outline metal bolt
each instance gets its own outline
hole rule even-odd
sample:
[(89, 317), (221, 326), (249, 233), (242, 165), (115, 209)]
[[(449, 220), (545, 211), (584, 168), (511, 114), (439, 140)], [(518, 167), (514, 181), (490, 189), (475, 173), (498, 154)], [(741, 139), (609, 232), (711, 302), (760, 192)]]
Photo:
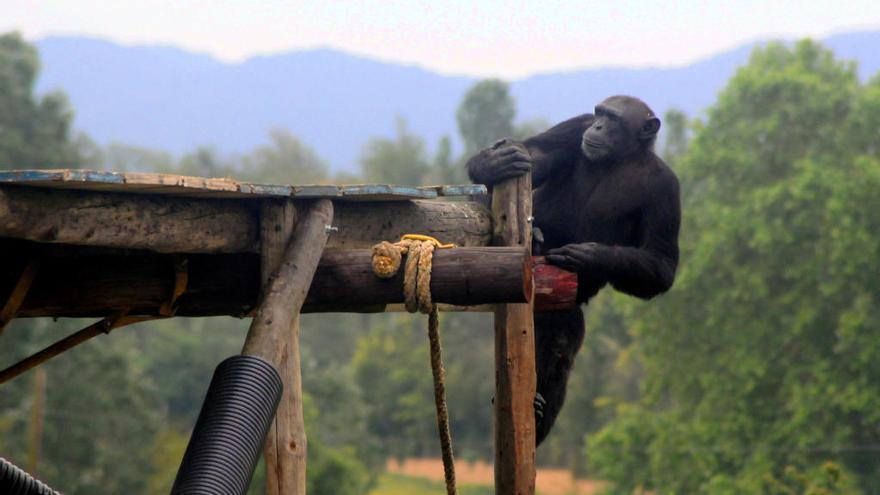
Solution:
[(527, 222), (530, 223), (532, 223), (534, 221), (534, 217), (532, 216), (528, 216), (527, 218)]
[(333, 232), (338, 232), (339, 230), (339, 228), (334, 226), (329, 225), (325, 225), (325, 227), (324, 229), (326, 234), (329, 234)]

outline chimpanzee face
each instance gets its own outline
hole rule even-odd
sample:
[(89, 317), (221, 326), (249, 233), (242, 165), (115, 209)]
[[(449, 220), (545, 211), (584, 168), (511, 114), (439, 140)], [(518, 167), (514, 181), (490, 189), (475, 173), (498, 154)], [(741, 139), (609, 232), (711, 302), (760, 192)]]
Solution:
[(659, 119), (654, 116), (650, 109), (639, 100), (623, 96), (615, 96), (605, 100), (596, 106), (592, 125), (583, 133), (581, 148), (585, 156), (592, 161), (603, 161), (621, 158), (644, 149), (653, 142), (660, 125)]

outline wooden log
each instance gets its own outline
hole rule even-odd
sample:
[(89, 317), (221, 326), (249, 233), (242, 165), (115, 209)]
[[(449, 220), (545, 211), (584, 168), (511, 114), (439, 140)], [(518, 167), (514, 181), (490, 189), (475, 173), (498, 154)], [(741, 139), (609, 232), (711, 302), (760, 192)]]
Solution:
[(267, 493), (289, 494), (294, 495), (305, 494), (305, 433), (302, 415), (302, 398), (297, 334), (290, 331), (298, 328), (298, 318), (328, 238), (329, 230), (333, 217), (333, 203), (326, 199), (320, 199), (307, 207), (293, 230), (294, 212), (291, 204), (264, 208), (264, 221), (261, 226), (261, 238), (264, 254), (262, 274), (263, 279), (261, 299), (243, 346), (242, 354), (259, 357), (273, 365), (282, 377), (287, 394), (284, 406), (276, 410), (275, 427), (271, 429), (272, 438), (265, 447), (272, 450), (267, 453)]
[(212, 200), (159, 196), (93, 192), (48, 190), (36, 188), (4, 186), (0, 188), (0, 236), (43, 242), (139, 249), (147, 249), (158, 252), (225, 253), (254, 251), (259, 244), (257, 232), (258, 220), (253, 207), (236, 200)]
[[(54, 316), (104, 316), (129, 309), (132, 315), (154, 315), (161, 304), (169, 299), (174, 289), (174, 257), (170, 255), (89, 248), (65, 249), (28, 243), (10, 243), (39, 256), (41, 267), (26, 298), (17, 312), (19, 317)], [(439, 303), (469, 305), (526, 300), (531, 283), (531, 261), (523, 247), (501, 248), (460, 248), (435, 251), (431, 284), (433, 299)], [(186, 291), (178, 299), (177, 316), (247, 315), (255, 305), (260, 287), (260, 258), (253, 254), (187, 255), (188, 282)], [(380, 279), (371, 273), (370, 250), (327, 251), (323, 254), (303, 309), (308, 312), (325, 311), (381, 312), (386, 304), (397, 304), (403, 302), (402, 273), (390, 279)], [(0, 288), (12, 286), (21, 269), (0, 271)], [(8, 241), (0, 241), (0, 250), (13, 249)], [(541, 279), (553, 282), (554, 276)], [(559, 292), (549, 287), (549, 292)]]
[(578, 278), (576, 273), (566, 271), (547, 263), (544, 257), (533, 257), (535, 286), (534, 297), (534, 307), (537, 312), (568, 311), (577, 305)]
[[(529, 303), (499, 305), (495, 312), (495, 353), (496, 375), (495, 412), (495, 493), (533, 495), (535, 490), (535, 421), (533, 404), (536, 390), (535, 351), (533, 308), (533, 297), (528, 297)], [(531, 246), (531, 175), (527, 174), (494, 186), (492, 202), (492, 211), (495, 222), (494, 244), (520, 247), (529, 250)]]
[[(282, 395), (264, 445), (264, 455), (266, 474), (266, 493), (272, 495), (305, 494), (306, 484), (307, 442), (304, 422), (302, 396), (302, 382), (299, 343), (299, 314), (294, 314), (278, 369), (284, 385)], [(264, 288), (268, 286), (272, 276), (281, 265), (281, 259), (296, 224), (296, 211), (292, 201), (271, 202), (265, 200), (261, 206), (260, 220), (261, 238), (261, 281)]]
[(278, 367), (286, 341), (285, 336), (291, 325), (294, 315), (299, 313), (304, 302), (326, 243), (328, 234), (327, 227), (331, 224), (333, 216), (333, 204), (329, 200), (321, 199), (316, 201), (302, 216), (286, 249), (279, 267), (271, 278), (259, 304), (243, 346), (242, 354), (259, 357)]
[(453, 243), (460, 247), (488, 246), (491, 239), (491, 214), (485, 207), (475, 202), (404, 201), (363, 203), (359, 202), (338, 201), (333, 204), (335, 208), (334, 225), (339, 230), (331, 235), (327, 249), (337, 250), (360, 249), (368, 248), (381, 241), (386, 240), (396, 241), (404, 234), (421, 234), (433, 236), (445, 243)]
[[(166, 253), (259, 253), (259, 204), (267, 199), (227, 199), (189, 198), (163, 195), (110, 193), (106, 192), (54, 190), (0, 184), (0, 236), (40, 242), (147, 250)], [(473, 202), (393, 201), (357, 202), (341, 200), (335, 202), (334, 226), (339, 229), (328, 240), (327, 249), (346, 249), (367, 248), (382, 240), (394, 240), (407, 233), (427, 234), (461, 246), (486, 246), (491, 238), (491, 217), (485, 207)]]

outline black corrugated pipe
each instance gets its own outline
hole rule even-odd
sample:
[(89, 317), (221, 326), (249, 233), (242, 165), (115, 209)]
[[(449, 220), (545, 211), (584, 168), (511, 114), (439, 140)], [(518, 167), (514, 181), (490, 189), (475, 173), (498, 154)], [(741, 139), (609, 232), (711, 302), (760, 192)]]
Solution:
[(247, 490), (266, 435), (277, 408), (282, 391), (282, 382), (278, 373), (271, 364), (257, 357), (240, 355), (227, 358), (216, 369), (172, 489), (172, 495), (183, 494), (218, 494), (243, 495)]
[(4, 495), (60, 495), (55, 491), (47, 486), (4, 458), (0, 457), (0, 492)]

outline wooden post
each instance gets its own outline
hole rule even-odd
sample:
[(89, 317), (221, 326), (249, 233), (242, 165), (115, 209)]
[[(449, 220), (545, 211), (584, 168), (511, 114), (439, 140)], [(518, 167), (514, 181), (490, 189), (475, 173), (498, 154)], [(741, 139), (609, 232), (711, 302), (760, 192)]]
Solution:
[(325, 227), (331, 223), (333, 215), (332, 203), (328, 200), (318, 200), (309, 210), (305, 211), (298, 224), (295, 219), (295, 211), (291, 203), (267, 205), (262, 208), (261, 231), (261, 251), (263, 255), (263, 292), (260, 305), (251, 325), (242, 353), (261, 357), (275, 366), (283, 380), (284, 390), (275, 418), (264, 447), (267, 494), (301, 495), (305, 493), (306, 440), (302, 410), (302, 397), (298, 342), (299, 313), (328, 237)]
[[(533, 495), (535, 488), (535, 433), (534, 400), (536, 391), (535, 344), (533, 310), (534, 297), (529, 297), (529, 303), (499, 305), (495, 311), (495, 351), (496, 373), (495, 412), (495, 486), (497, 494)], [(493, 244), (497, 245), (531, 247), (532, 211), (531, 188), (531, 175), (527, 174), (497, 185), (493, 190), (492, 210), (495, 223)]]
[[(305, 475), (307, 456), (307, 448), (301, 400), (301, 373), (298, 348), (299, 328), (299, 314), (293, 318), (287, 337), (278, 370), (284, 384), (281, 400), (264, 444), (264, 458), (266, 473), (266, 493), (273, 495), (288, 493), (305, 493)], [(261, 286), (266, 288), (279, 267), (284, 251), (292, 236), (296, 221), (296, 210), (291, 201), (273, 202), (262, 202), (260, 211), (261, 261)], [(288, 487), (286, 493), (282, 487)]]

